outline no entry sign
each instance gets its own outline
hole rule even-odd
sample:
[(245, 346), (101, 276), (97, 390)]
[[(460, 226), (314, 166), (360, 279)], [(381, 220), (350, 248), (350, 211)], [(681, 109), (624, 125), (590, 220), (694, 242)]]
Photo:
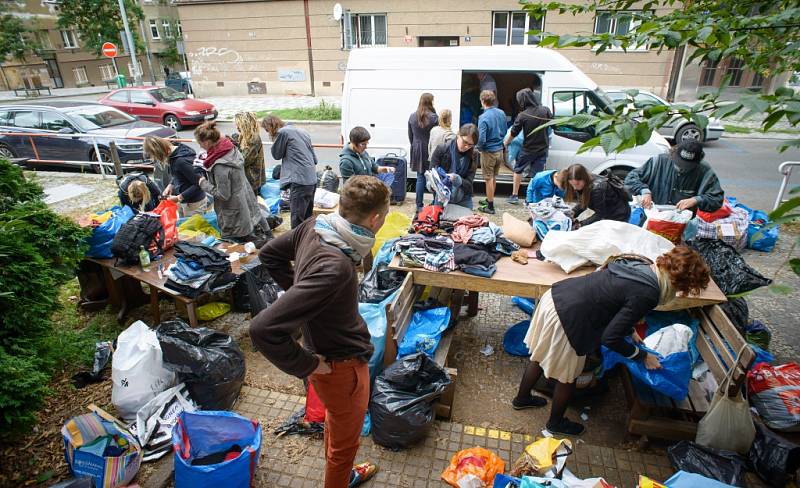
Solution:
[(101, 48), (102, 53), (105, 57), (112, 58), (116, 57), (117, 53), (118, 53), (116, 45), (110, 42), (105, 42)]

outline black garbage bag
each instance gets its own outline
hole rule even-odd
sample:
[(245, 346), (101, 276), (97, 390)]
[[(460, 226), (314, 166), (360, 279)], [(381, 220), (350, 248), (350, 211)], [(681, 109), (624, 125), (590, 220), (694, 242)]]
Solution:
[(445, 370), (423, 353), (416, 353), (398, 360), (383, 371), (375, 380), (369, 407), (372, 425), (372, 435), (375, 443), (391, 449), (400, 449), (407, 448), (423, 440), (434, 420), (433, 403), (452, 382)]
[(161, 323), (156, 331), (160, 344), (165, 367), (177, 373), (180, 380), (186, 383), (191, 397), (203, 410), (229, 410), (237, 399), (245, 377), (245, 366), (244, 355), (235, 340), (229, 335), (203, 327), (193, 328), (181, 320), (172, 320)]
[(754, 471), (771, 486), (785, 486), (788, 480), (800, 467), (800, 446), (792, 443), (777, 435), (760, 422), (755, 422), (756, 428), (756, 437), (748, 453), (748, 458)]
[(305, 407), (302, 407), (293, 414), (282, 424), (272, 432), (279, 437), (286, 435), (309, 435), (322, 434), (324, 431), (324, 423), (320, 422), (307, 422), (304, 420), (305, 414)]
[(282, 290), (280, 286), (275, 282), (264, 265), (260, 264), (244, 273), (247, 287), (247, 296), (249, 303), (249, 310), (253, 318), (263, 310), (267, 308), (277, 300), (279, 294)]
[(326, 165), (323, 172), (320, 174), (318, 174), (318, 186), (330, 192), (336, 193), (339, 188), (339, 183), (340, 183), (338, 175), (335, 173), (330, 165)]
[(710, 269), (712, 277), (721, 290), (726, 295), (734, 295), (757, 289), (757, 288), (771, 284), (772, 280), (765, 277), (747, 264), (735, 248), (720, 240), (714, 239), (696, 239), (688, 243), (701, 254)]
[(737, 297), (739, 298), (730, 299), (726, 302), (719, 304), (720, 307), (740, 333), (744, 335), (747, 326), (749, 322), (749, 308), (746, 300), (742, 297)]
[(382, 301), (390, 295), (401, 286), (406, 276), (406, 272), (393, 270), (389, 269), (387, 264), (381, 264), (373, 267), (362, 280), (359, 286), (358, 295), (358, 301), (361, 303), (378, 303)]
[(746, 487), (745, 475), (747, 470), (747, 460), (736, 452), (713, 449), (688, 441), (680, 441), (667, 449), (669, 459), (674, 469), (698, 474), (733, 486)]
[(102, 381), (102, 372), (109, 362), (111, 358), (114, 347), (110, 341), (96, 342), (96, 347), (94, 357), (92, 372), (82, 371), (72, 376), (73, 383), (76, 388), (82, 388), (90, 384)]

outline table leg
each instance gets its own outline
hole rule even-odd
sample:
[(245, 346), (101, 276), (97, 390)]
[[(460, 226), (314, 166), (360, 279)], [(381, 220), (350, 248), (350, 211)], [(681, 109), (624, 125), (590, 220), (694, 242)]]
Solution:
[(149, 285), (149, 291), (151, 311), (154, 322), (154, 326), (157, 326), (161, 322), (159, 302), (159, 293), (157, 288), (153, 285)]
[(196, 311), (196, 305), (194, 301), (186, 303), (186, 308), (190, 326), (193, 327), (198, 327), (198, 321)]
[(451, 324), (457, 324), (463, 302), (464, 296), (464, 290), (457, 290), (453, 289), (455, 290), (451, 290), (450, 299)]
[(477, 315), (479, 310), (478, 307), (479, 293), (476, 291), (470, 291), (467, 297), (468, 310), (466, 314), (470, 317), (473, 317)]

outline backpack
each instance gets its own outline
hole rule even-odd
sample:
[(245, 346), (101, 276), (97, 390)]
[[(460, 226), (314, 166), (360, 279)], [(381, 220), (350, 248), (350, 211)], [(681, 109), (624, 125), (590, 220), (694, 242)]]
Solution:
[[(143, 212), (136, 215), (122, 226), (114, 237), (111, 247), (112, 254), (116, 257), (115, 265), (120, 261), (124, 264), (132, 265), (139, 262), (139, 252), (141, 247), (148, 249), (154, 240), (157, 248), (157, 254), (162, 254), (165, 236), (165, 232), (158, 214)], [(154, 257), (152, 251), (150, 257)]]

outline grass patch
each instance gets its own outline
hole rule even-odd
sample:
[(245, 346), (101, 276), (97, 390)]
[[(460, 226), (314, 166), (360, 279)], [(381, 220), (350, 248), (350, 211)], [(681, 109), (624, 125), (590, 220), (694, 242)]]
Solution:
[[(760, 133), (765, 133), (761, 130), (757, 128), (753, 128), (745, 127), (734, 125), (724, 125), (725, 131), (731, 133), (745, 134)], [(771, 128), (767, 133), (780, 134), (796, 135), (800, 135), (800, 129), (786, 128)]]
[(303, 120), (328, 121), (341, 120), (341, 109), (331, 104), (322, 101), (317, 107), (306, 108), (283, 109), (260, 111), (254, 112), (259, 119), (271, 114), (285, 120)]
[(731, 133), (748, 134), (754, 132), (755, 132), (755, 130), (750, 128), (732, 125), (724, 125), (724, 127), (725, 131)]

